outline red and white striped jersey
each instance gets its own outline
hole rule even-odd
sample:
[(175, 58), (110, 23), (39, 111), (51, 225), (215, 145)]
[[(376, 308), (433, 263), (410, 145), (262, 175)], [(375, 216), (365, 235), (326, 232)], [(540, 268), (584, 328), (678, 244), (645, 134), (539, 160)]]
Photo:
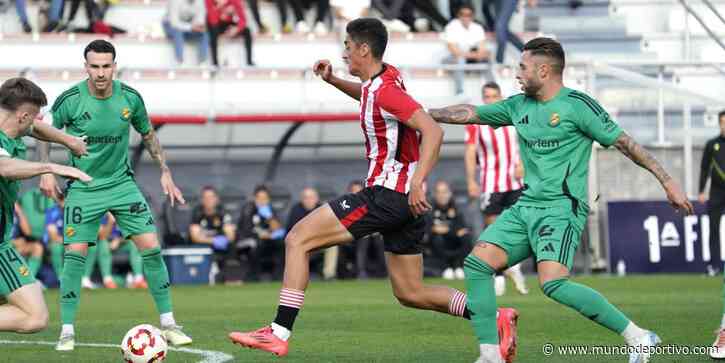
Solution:
[(366, 155), (368, 162), (368, 172), (366, 182), (367, 187), (378, 185), (404, 194), (409, 192), (410, 181), (415, 171), (419, 157), (419, 137), (416, 130), (405, 124), (421, 106), (406, 92), (401, 75), (397, 69), (384, 63), (383, 71), (362, 84), (362, 90), (360, 102), (360, 115), (361, 125), (365, 139)]
[(516, 131), (513, 126), (500, 127), (495, 129), (487, 125), (466, 125), (465, 144), (476, 144), (477, 163), (480, 167), (480, 180), (482, 193), (505, 192), (522, 188), (522, 182), (515, 177), (515, 168), (520, 159)]

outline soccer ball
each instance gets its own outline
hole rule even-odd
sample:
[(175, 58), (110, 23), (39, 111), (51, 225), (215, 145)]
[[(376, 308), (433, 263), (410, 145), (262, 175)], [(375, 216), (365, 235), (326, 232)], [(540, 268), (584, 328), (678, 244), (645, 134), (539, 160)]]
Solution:
[(133, 327), (129, 330), (124, 337), (121, 343), (121, 349), (124, 361), (128, 363), (157, 363), (165, 360), (167, 353), (167, 343), (160, 330), (153, 326), (148, 324), (144, 324)]

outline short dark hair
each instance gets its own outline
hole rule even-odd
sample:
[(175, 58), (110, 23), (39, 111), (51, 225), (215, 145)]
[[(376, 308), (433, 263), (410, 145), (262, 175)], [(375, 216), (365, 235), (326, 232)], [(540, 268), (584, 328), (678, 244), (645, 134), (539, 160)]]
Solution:
[(357, 179), (349, 182), (348, 186), (348, 190), (352, 189), (353, 186), (357, 186), (364, 187), (364, 183), (360, 180), (358, 180)]
[(466, 9), (470, 10), (471, 12), (475, 12), (473, 5), (469, 2), (468, 1), (464, 2), (456, 8), (455, 14), (457, 15), (461, 10)]
[(203, 185), (201, 189), (200, 194), (203, 194), (208, 191), (215, 192), (213, 193), (218, 194), (217, 190), (214, 186), (210, 185)]
[(370, 47), (373, 57), (381, 61), (386, 48), (388, 40), (388, 34), (387, 30), (381, 21), (375, 18), (359, 18), (347, 23), (346, 31), (352, 40), (359, 44), (365, 43)]
[(33, 82), (25, 78), (19, 77), (6, 80), (0, 87), (0, 107), (9, 111), (16, 111), (23, 103), (29, 103), (39, 107), (47, 106), (47, 99), (45, 94), (41, 88)]
[(725, 116), (725, 110), (723, 110), (718, 113), (718, 122), (720, 122)]
[(90, 42), (85, 48), (84, 53), (84, 57), (87, 61), (87, 54), (92, 51), (96, 53), (111, 53), (114, 61), (115, 61), (116, 54), (115, 47), (109, 42), (105, 40), (101, 39), (97, 39)]
[(559, 42), (553, 39), (544, 37), (539, 37), (531, 40), (524, 45), (523, 51), (529, 51), (533, 55), (537, 55), (549, 57), (553, 60), (552, 65), (556, 73), (562, 74), (565, 67), (565, 54), (563, 48)]
[(493, 89), (501, 93), (501, 89), (497, 82), (491, 81), (489, 81), (483, 85), (482, 89), (487, 89), (485, 88)]
[(265, 185), (261, 184), (256, 186), (255, 187), (253, 193), (255, 196), (259, 193), (261, 192), (265, 192), (268, 194), (270, 194), (268, 187)]

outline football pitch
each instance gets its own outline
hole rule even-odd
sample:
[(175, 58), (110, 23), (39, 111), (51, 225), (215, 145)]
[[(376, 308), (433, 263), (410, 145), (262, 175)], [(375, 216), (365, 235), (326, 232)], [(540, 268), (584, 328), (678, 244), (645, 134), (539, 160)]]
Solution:
[[(413, 310), (400, 306), (393, 297), (387, 280), (312, 282), (306, 296), (305, 304), (296, 323), (288, 357), (279, 358), (270, 354), (241, 348), (230, 343), (225, 336), (232, 330), (255, 329), (269, 323), (275, 313), (279, 283), (248, 284), (240, 286), (193, 287), (179, 286), (173, 289), (174, 309), (177, 320), (194, 339), (191, 352), (170, 351), (167, 362), (219, 362), (224, 360), (238, 362), (474, 362), (477, 357), (477, 344), (468, 321), (436, 313)], [(641, 326), (657, 331), (665, 345), (694, 346), (710, 345), (721, 316), (722, 277), (710, 278), (698, 275), (661, 275), (657, 276), (599, 277), (581, 277), (573, 279), (599, 290)], [(48, 342), (54, 342), (59, 331), (58, 290), (46, 291), (51, 317), (50, 329), (35, 335), (0, 334), (0, 362), (121, 362), (120, 348), (115, 347), (129, 328), (140, 323), (159, 324), (151, 298), (145, 290), (83, 290), (76, 332), (76, 351), (58, 354)], [(563, 345), (602, 346), (622, 346), (622, 339), (571, 310), (546, 298), (537, 287), (533, 278), (529, 278), (530, 296), (515, 294), (510, 282), (505, 296), (498, 299), (499, 305), (515, 307), (520, 311), (518, 362), (627, 362), (624, 355), (584, 355), (564, 356), (556, 350)], [(651, 362), (711, 362), (706, 355), (657, 355)], [(430, 282), (448, 284), (463, 289), (463, 281), (428, 280)], [(543, 352), (546, 343), (554, 346), (554, 353), (547, 357)], [(109, 345), (105, 346), (77, 346), (83, 343)], [(12, 343), (25, 340), (26, 344)]]

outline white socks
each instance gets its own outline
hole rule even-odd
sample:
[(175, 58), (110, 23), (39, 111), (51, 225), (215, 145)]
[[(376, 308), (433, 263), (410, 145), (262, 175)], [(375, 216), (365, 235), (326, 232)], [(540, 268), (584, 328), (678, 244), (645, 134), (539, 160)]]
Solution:
[(725, 315), (723, 315), (721, 322), (721, 329), (725, 329)]
[(169, 313), (164, 313), (160, 314), (160, 321), (161, 327), (166, 327), (175, 326), (176, 324), (173, 314), (173, 312), (167, 312)]
[(271, 325), (273, 332), (274, 335), (280, 339), (286, 341), (290, 338), (291, 334), (290, 330), (280, 325), (273, 322)]
[(499, 345), (489, 344), (480, 344), (480, 356), (479, 361), (487, 363), (505, 363), (501, 356), (500, 349)]
[(74, 325), (70, 324), (63, 324), (61, 330), (61, 336), (72, 335), (74, 335)]
[(647, 333), (647, 330), (642, 329), (632, 322), (630, 322), (625, 329), (621, 334), (624, 338), (627, 344), (631, 346), (637, 345), (637, 340), (645, 334)]

